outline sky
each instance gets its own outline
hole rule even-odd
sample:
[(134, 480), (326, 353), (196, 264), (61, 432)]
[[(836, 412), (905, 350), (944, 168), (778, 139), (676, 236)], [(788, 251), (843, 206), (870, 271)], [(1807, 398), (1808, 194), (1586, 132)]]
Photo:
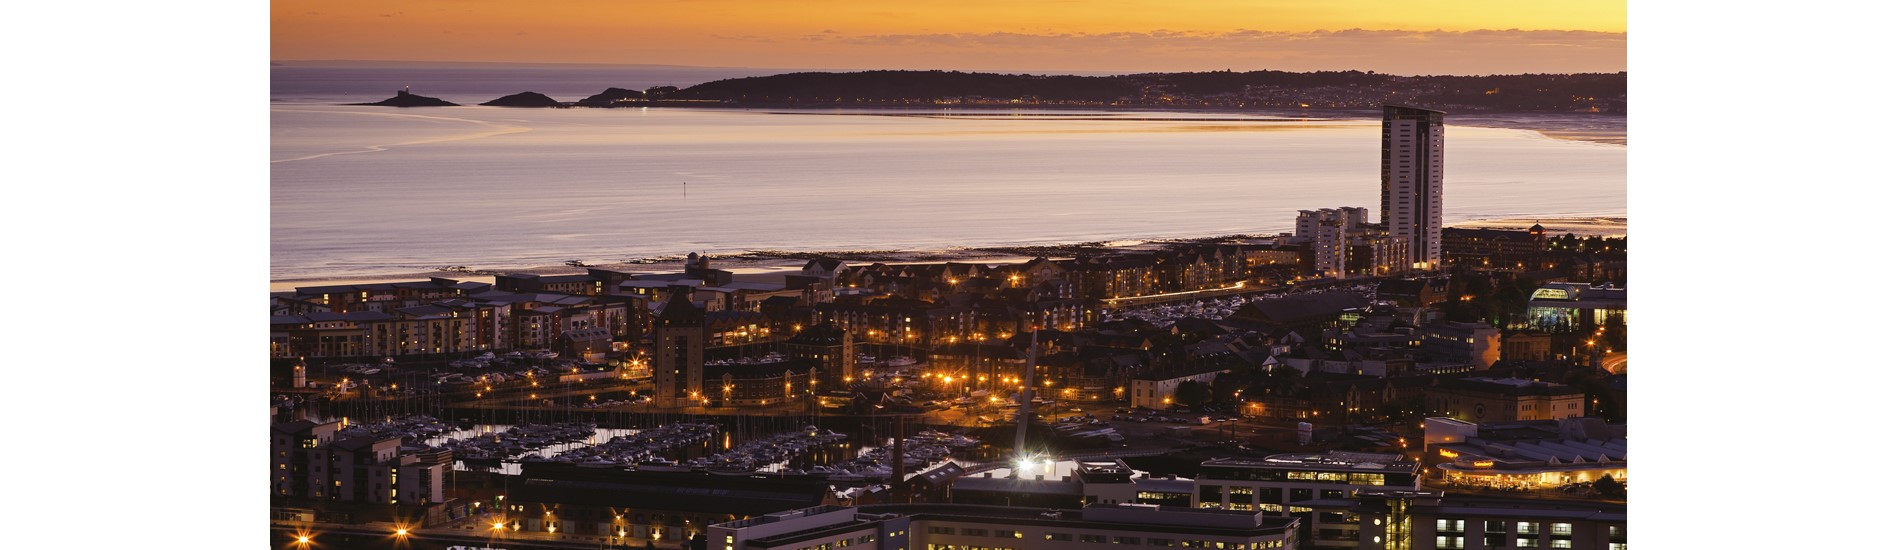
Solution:
[(1469, 0), (1454, 2), (1371, 0), (968, 0), (936, 3), (853, 0), (784, 1), (780, 0), (275, 0), (270, 3), (270, 57), (276, 61), (327, 60), (629, 64), (840, 70), (921, 69), (1033, 72), (1121, 72), (1235, 70), (1366, 70), (1397, 74), (1478, 74), (1614, 72), (1627, 70), (1627, 6), (1622, 0)]

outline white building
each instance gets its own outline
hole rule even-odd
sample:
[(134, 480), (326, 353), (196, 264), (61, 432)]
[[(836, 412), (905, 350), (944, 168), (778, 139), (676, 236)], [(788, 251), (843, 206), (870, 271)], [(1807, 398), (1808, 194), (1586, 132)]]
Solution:
[(1444, 131), (1443, 112), (1386, 104), (1383, 117), (1382, 184), (1380, 219), (1392, 236), (1406, 239), (1415, 268), (1434, 270), (1440, 265), (1442, 224)]
[(1312, 271), (1320, 277), (1340, 277), (1366, 275), (1382, 276), (1410, 269), (1410, 263), (1406, 239), (1394, 237), (1387, 231), (1368, 224), (1367, 209), (1355, 207), (1341, 207), (1315, 210), (1301, 210), (1297, 219), (1295, 238), (1298, 242), (1309, 243), (1313, 250)]
[(1161, 410), (1169, 409), (1173, 403), (1173, 396), (1180, 384), (1190, 380), (1209, 385), (1220, 374), (1228, 370), (1211, 370), (1200, 372), (1144, 375), (1132, 381), (1132, 390), (1131, 403), (1134, 407)]
[(1346, 246), (1347, 238), (1360, 230), (1367, 222), (1367, 212), (1365, 208), (1341, 207), (1336, 209), (1300, 210), (1297, 220), (1295, 236), (1311, 243), (1314, 257), (1313, 270), (1323, 276), (1337, 277), (1345, 272)]

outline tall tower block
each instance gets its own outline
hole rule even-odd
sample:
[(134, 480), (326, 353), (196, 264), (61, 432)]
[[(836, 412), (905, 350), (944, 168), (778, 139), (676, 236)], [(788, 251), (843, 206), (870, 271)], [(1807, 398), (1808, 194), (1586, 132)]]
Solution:
[(1386, 105), (1383, 110), (1380, 219), (1391, 235), (1406, 239), (1413, 269), (1436, 270), (1441, 263), (1444, 133), (1443, 112), (1395, 105)]
[(655, 322), (655, 359), (652, 365), (656, 384), (655, 399), (660, 407), (702, 404), (698, 399), (703, 388), (703, 361), (705, 313), (690, 301), (689, 291), (674, 290)]

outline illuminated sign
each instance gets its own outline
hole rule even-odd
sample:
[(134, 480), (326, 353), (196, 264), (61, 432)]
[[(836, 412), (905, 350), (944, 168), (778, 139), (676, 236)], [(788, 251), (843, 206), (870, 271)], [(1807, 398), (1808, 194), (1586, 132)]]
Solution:
[(1439, 454), (1444, 457), (1449, 458), (1455, 458), (1461, 455), (1460, 453), (1446, 448), (1439, 448)]

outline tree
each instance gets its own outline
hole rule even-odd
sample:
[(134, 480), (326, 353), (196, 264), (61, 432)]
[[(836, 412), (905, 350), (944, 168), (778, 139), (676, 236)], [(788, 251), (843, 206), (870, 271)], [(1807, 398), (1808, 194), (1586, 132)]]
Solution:
[(1610, 476), (1604, 475), (1594, 482), (1593, 486), (1597, 495), (1606, 498), (1619, 500), (1626, 498), (1626, 489), (1624, 485)]
[(1196, 408), (1201, 406), (1212, 398), (1212, 393), (1210, 387), (1198, 381), (1188, 380), (1179, 384), (1174, 393), (1174, 403)]

